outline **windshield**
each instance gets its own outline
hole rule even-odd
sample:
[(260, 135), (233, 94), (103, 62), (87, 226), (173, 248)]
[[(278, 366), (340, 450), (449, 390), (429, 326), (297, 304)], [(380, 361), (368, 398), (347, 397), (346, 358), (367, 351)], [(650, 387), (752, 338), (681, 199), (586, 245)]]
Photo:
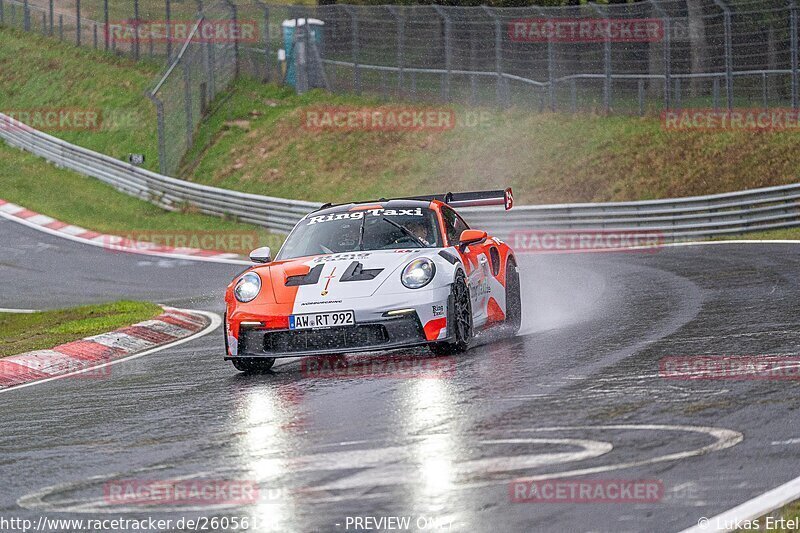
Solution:
[(316, 216), (309, 216), (298, 225), (287, 238), (275, 260), (282, 260), (313, 255), (372, 250), (440, 247), (442, 242), (435, 212), (427, 208), (416, 207), (405, 209), (383, 209), (379, 208), (357, 211), (346, 211)]

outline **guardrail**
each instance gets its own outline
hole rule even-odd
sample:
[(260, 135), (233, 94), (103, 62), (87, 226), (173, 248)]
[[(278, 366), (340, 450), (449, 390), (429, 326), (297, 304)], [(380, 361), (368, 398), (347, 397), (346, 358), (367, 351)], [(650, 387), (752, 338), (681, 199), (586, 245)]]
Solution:
[[(531, 206), (519, 206), (508, 212), (488, 207), (459, 209), (470, 224), (507, 238), (515, 231), (534, 230), (626, 230), (656, 232), (665, 240), (683, 240), (800, 226), (800, 183), (735, 192), (684, 198), (629, 202), (590, 203)], [(177, 210), (190, 207), (203, 213), (223, 217), (231, 217), (279, 232), (287, 233), (301, 217), (319, 207), (319, 203), (262, 196), (197, 184), (158, 174), (69, 143), (20, 123), (0, 113), (0, 137), (9, 144), (41, 157), (57, 165), (100, 180), (127, 194), (146, 200), (169, 210)]]

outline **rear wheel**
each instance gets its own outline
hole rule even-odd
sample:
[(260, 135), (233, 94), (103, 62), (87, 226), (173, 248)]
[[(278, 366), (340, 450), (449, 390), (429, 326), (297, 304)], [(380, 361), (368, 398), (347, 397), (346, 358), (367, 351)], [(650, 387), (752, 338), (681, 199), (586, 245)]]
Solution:
[(247, 373), (261, 373), (269, 371), (272, 367), (275, 361), (275, 358), (238, 358), (236, 359), (232, 359), (233, 366), (239, 371)]
[(521, 325), (522, 315), (522, 311), (520, 281), (518, 268), (513, 258), (510, 258), (507, 265), (506, 276), (506, 314), (505, 325), (512, 334), (516, 334)]
[(447, 355), (464, 352), (468, 349), (473, 333), (473, 327), (471, 303), (469, 292), (463, 271), (459, 271), (456, 275), (448, 304), (448, 319), (447, 324), (448, 332), (451, 336), (451, 340), (429, 344), (431, 351), (438, 355)]

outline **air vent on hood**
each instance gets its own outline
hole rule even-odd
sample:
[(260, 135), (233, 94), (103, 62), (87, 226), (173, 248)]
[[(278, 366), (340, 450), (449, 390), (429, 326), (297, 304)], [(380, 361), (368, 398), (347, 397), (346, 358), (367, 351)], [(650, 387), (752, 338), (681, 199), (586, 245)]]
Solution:
[(305, 275), (287, 276), (285, 286), (293, 286), (312, 285), (318, 282), (324, 266), (322, 263), (313, 268)]
[(341, 282), (354, 281), (363, 281), (372, 280), (384, 270), (380, 268), (376, 269), (363, 269), (363, 265), (357, 261), (353, 261), (348, 267), (340, 279)]

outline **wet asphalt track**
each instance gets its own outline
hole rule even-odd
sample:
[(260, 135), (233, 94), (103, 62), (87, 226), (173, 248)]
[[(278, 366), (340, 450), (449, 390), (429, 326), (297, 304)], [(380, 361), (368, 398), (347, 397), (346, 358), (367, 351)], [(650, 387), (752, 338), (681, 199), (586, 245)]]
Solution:
[[(677, 381), (660, 378), (657, 365), (662, 356), (796, 354), (800, 351), (798, 248), (787, 245), (726, 245), (666, 249), (655, 253), (635, 253), (526, 256), (522, 261), (525, 315), (521, 336), (478, 347), (457, 359), (454, 371), (442, 379), (309, 378), (297, 360), (277, 363), (274, 375), (242, 376), (224, 361), (221, 332), (117, 366), (106, 379), (65, 379), (0, 395), (0, 516), (97, 518), (114, 517), (250, 516), (260, 522), (253, 531), (344, 531), (347, 516), (422, 516), (453, 524), (441, 531), (674, 531), (693, 525), (700, 516), (712, 516), (800, 475), (800, 403), (798, 381)], [(48, 307), (128, 297), (221, 312), (222, 289), (241, 267), (117, 254), (55, 238), (0, 219), (0, 307)], [(108, 479), (171, 479), (184, 478), (255, 480), (261, 485), (258, 504), (200, 511), (161, 506), (148, 509), (106, 505), (102, 488)], [(570, 479), (661, 479), (666, 493), (660, 502), (645, 504), (594, 504), (510, 503), (507, 483), (516, 477), (556, 475)]]

